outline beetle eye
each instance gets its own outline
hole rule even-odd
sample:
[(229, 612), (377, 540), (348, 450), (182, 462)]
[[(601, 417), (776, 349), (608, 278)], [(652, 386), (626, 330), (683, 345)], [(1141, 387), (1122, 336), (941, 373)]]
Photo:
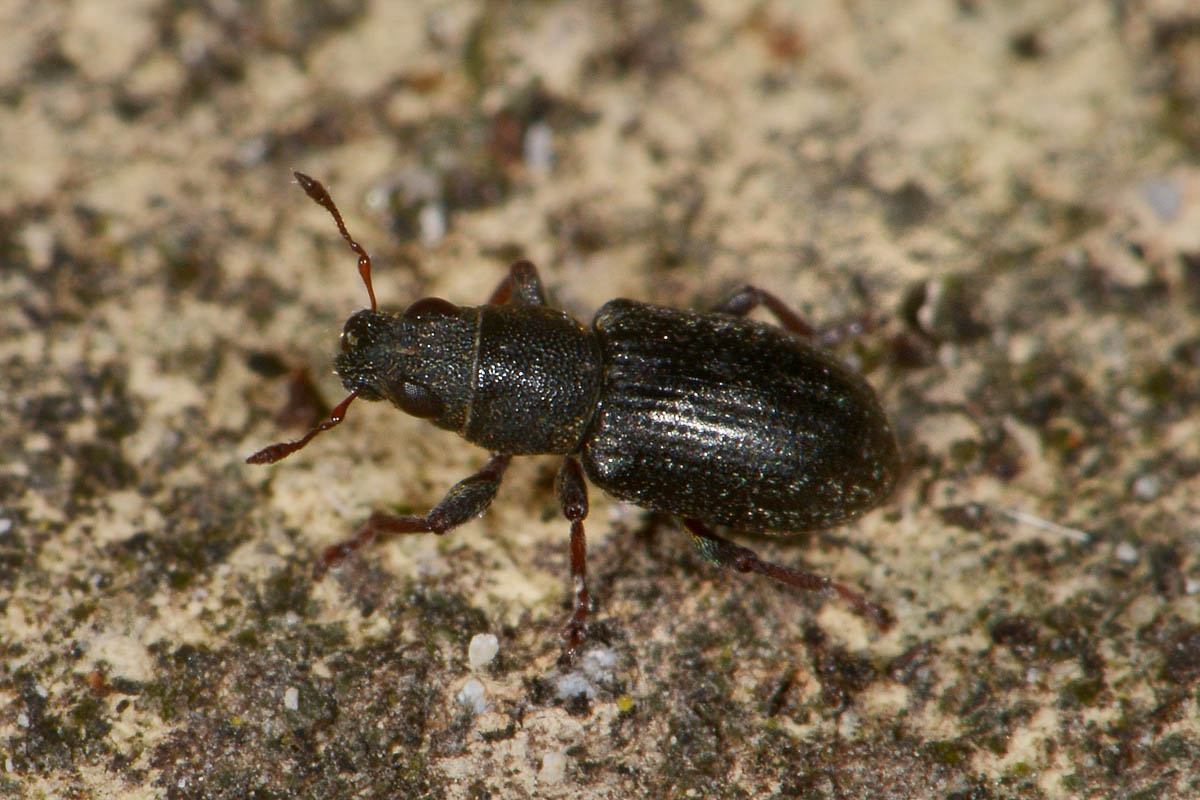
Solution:
[(418, 418), (437, 418), (443, 413), (444, 405), (440, 398), (424, 386), (406, 381), (394, 387), (392, 396), (397, 406), (406, 413)]
[(416, 300), (405, 309), (402, 316), (406, 319), (423, 319), (438, 316), (457, 316), (460, 311), (459, 307), (448, 301), (437, 297), (428, 297)]

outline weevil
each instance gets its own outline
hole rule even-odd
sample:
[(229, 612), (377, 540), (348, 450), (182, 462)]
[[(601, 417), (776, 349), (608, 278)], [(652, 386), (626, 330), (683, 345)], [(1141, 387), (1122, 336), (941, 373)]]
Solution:
[[(569, 654), (584, 640), (589, 607), (584, 522), (589, 510), (585, 478), (613, 497), (679, 517), (701, 557), (718, 566), (763, 575), (784, 584), (839, 597), (884, 630), (892, 623), (888, 612), (859, 593), (824, 576), (763, 561), (755, 553), (712, 531), (713, 524), (741, 532), (782, 533), (834, 526), (879, 505), (894, 485), (900, 465), (895, 437), (874, 392), (862, 376), (813, 341), (815, 331), (775, 295), (747, 284), (707, 314), (618, 299), (602, 305), (589, 327), (547, 304), (538, 271), (530, 261), (516, 261), (484, 306), (459, 306), (438, 297), (421, 298), (397, 314), (379, 312), (371, 280), (371, 258), (349, 232), (329, 193), (319, 181), (298, 172), (294, 176), (309, 197), (329, 212), (354, 254), (371, 304), (346, 321), (334, 367), (349, 394), (327, 418), (298, 440), (270, 445), (246, 459), (255, 464), (275, 463), (342, 421), (353, 400), (388, 401), (404, 412), (455, 433), (492, 453), (485, 467), (460, 482), (425, 516), (403, 516), (377, 511), (348, 539), (325, 549), (317, 565), (317, 577), (379, 536), (427, 532), (443, 534), (482, 514), (492, 502), (513, 455), (553, 454), (563, 456), (554, 486), (558, 502), (570, 526), (570, 567), (574, 591), (573, 609), (561, 631)], [(760, 305), (773, 314), (779, 327), (745, 318)]]

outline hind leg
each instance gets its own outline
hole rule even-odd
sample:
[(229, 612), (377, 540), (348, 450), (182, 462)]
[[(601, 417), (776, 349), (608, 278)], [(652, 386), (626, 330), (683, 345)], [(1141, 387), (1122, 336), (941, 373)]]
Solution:
[(684, 524), (691, 535), (693, 546), (710, 563), (742, 573), (753, 572), (790, 586), (819, 593), (827, 597), (839, 597), (861, 614), (869, 618), (882, 630), (887, 630), (892, 624), (891, 616), (884, 608), (867, 600), (863, 595), (824, 576), (763, 561), (754, 552), (712, 532), (706, 525), (696, 519), (684, 519)]

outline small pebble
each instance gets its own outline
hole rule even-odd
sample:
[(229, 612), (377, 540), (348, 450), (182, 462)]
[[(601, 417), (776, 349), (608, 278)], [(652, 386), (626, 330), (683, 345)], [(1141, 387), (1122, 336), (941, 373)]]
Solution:
[(528, 128), (523, 141), (523, 156), (526, 166), (532, 172), (547, 174), (552, 169), (554, 160), (553, 139), (552, 129), (547, 123), (541, 121), (531, 124)]
[(1139, 500), (1146, 501), (1152, 501), (1158, 497), (1161, 491), (1161, 484), (1159, 478), (1152, 476), (1143, 476), (1138, 478), (1133, 482), (1132, 489), (1134, 494)]
[(566, 753), (559, 751), (555, 751), (544, 754), (541, 769), (538, 776), (539, 782), (548, 784), (561, 782), (565, 774), (567, 759)]
[(1148, 178), (1142, 184), (1142, 191), (1144, 198), (1161, 221), (1170, 223), (1178, 218), (1182, 205), (1182, 199), (1178, 185), (1172, 180), (1160, 178)]
[(418, 214), (418, 223), (420, 230), (420, 236), (422, 244), (430, 247), (436, 245), (445, 236), (447, 225), (445, 212), (440, 203), (430, 202), (423, 205)]
[(1139, 558), (1138, 550), (1131, 544), (1127, 542), (1119, 542), (1115, 549), (1114, 554), (1117, 559), (1125, 563), (1136, 563)]
[(595, 686), (584, 676), (576, 672), (558, 676), (555, 681), (556, 699), (562, 700), (583, 695), (590, 700), (596, 696), (597, 691)]
[(492, 634), (475, 634), (470, 641), (468, 649), (468, 658), (471, 669), (478, 669), (490, 663), (498, 653), (499, 645), (497, 637)]
[(485, 700), (485, 687), (479, 680), (472, 678), (467, 680), (459, 692), (456, 698), (459, 704), (476, 714), (481, 714), (486, 710), (487, 704)]

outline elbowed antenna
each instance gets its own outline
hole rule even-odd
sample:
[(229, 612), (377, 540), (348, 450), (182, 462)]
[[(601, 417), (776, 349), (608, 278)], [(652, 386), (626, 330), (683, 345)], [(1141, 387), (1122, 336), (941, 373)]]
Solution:
[[(332, 216), (340, 233), (350, 247), (358, 256), (358, 270), (368, 292), (372, 313), (378, 310), (371, 279), (371, 258), (365, 250), (350, 234), (330, 194), (318, 180), (298, 171), (294, 171), (294, 176), (301, 187), (313, 201), (324, 207)], [(348, 395), (331, 413), (329, 418), (315, 427), (299, 440), (274, 444), (264, 448), (247, 458), (246, 463), (263, 464), (275, 463), (307, 445), (317, 435), (337, 425), (342, 421), (349, 406), (359, 393), (357, 389)]]
[(307, 445), (315, 436), (340, 424), (344, 418), (347, 408), (358, 395), (357, 389), (342, 401), (331, 413), (329, 418), (315, 427), (299, 440), (273, 444), (258, 451), (246, 459), (246, 463), (257, 464), (266, 464), (275, 463)]
[(368, 292), (372, 311), (377, 311), (377, 305), (371, 279), (371, 259), (365, 250), (349, 233), (344, 223), (341, 215), (330, 195), (323, 185), (315, 179), (298, 171), (294, 171), (294, 175), (302, 189), (308, 194), (311, 199), (328, 210), (334, 219), (339, 231), (354, 252), (358, 254), (358, 268)]

